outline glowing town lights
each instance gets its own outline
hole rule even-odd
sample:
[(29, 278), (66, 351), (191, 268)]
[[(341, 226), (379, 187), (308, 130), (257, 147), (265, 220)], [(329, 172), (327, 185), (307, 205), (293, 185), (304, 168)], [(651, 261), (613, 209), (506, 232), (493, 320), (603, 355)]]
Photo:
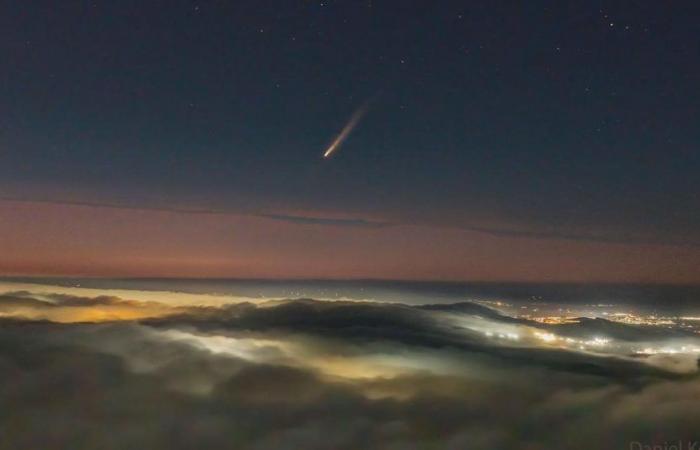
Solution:
[(585, 345), (601, 347), (606, 346), (610, 343), (610, 339), (598, 337), (593, 338), (593, 339), (585, 341), (584, 342)]
[(496, 333), (489, 331), (487, 331), (483, 333), (487, 337), (491, 338), (495, 337), (503, 340), (507, 340), (516, 341), (520, 340), (520, 336), (516, 333), (508, 332)]
[(655, 348), (649, 347), (634, 351), (637, 354), (644, 355), (667, 354), (675, 355), (676, 354), (700, 354), (700, 347), (692, 346), (682, 346), (678, 348), (672, 347)]
[(530, 320), (541, 323), (553, 325), (579, 323), (580, 321), (578, 317), (568, 316), (547, 316), (545, 317), (529, 317)]
[(553, 342), (557, 340), (558, 338), (557, 336), (551, 333), (535, 332), (534, 335), (538, 338), (546, 342)]
[(519, 335), (518, 335), (514, 333), (500, 333), (499, 332), (498, 337), (502, 339), (513, 340), (519, 340)]
[(595, 337), (591, 339), (583, 341), (567, 337), (568, 338), (563, 338), (552, 333), (540, 332), (535, 332), (533, 336), (547, 343), (553, 343), (558, 341), (562, 341), (572, 346), (576, 346), (583, 351), (587, 347), (598, 347), (598, 348), (607, 346), (611, 343), (610, 339), (602, 337)]

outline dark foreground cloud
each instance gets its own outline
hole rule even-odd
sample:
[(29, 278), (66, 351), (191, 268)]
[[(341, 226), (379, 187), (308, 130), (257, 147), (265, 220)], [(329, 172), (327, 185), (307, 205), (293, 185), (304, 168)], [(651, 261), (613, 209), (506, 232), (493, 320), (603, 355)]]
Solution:
[[(537, 340), (538, 333), (560, 332), (558, 328), (511, 319), (478, 305), (464, 304), (447, 307), (412, 307), (393, 304), (299, 301), (230, 304), (226, 306), (159, 309), (149, 318), (63, 323), (27, 319), (12, 310), (112, 307), (126, 302), (130, 307), (150, 307), (112, 297), (86, 298), (17, 292), (0, 297), (4, 317), (0, 324), (0, 449), (178, 449), (215, 448), (240, 450), (314, 449), (627, 449), (632, 441), (649, 444), (699, 439), (695, 417), (700, 391), (696, 367), (684, 370), (627, 356), (626, 345), (636, 345), (641, 336), (620, 334), (615, 342), (621, 350), (582, 351), (546, 345)], [(583, 321), (578, 330), (567, 330), (568, 335), (583, 339), (588, 331)], [(650, 336), (657, 342), (672, 342), (676, 335)]]

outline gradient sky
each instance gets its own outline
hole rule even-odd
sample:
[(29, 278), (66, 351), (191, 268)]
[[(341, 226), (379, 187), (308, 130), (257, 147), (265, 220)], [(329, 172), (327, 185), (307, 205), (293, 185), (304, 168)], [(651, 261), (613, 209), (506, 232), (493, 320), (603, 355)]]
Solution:
[[(375, 278), (486, 280), (700, 282), (700, 126), (700, 39), (698, 2), (528, 2), (520, 5), (495, 2), (317, 1), (189, 1), (5, 2), (0, 8), (0, 220), (0, 274), (54, 275)], [(320, 156), (359, 108), (368, 110), (331, 158)]]

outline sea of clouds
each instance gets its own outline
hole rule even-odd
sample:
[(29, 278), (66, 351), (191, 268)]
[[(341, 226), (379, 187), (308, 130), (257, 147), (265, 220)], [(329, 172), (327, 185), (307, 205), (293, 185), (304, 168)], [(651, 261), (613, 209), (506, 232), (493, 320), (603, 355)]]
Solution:
[[(700, 439), (697, 414), (700, 396), (697, 354), (633, 356), (632, 348), (667, 343), (700, 344), (697, 335), (593, 320), (567, 325), (545, 325), (509, 317), (475, 303), (412, 306), (397, 304), (300, 299), (248, 302), (177, 302), (131, 299), (112, 295), (84, 296), (45, 289), (0, 292), (0, 449), (234, 449), (239, 450), (314, 449), (627, 449), (634, 445), (669, 445), (681, 441), (689, 444)], [(541, 340), (542, 333), (562, 335), (578, 342), (602, 333), (617, 344), (614, 350), (568, 347)]]

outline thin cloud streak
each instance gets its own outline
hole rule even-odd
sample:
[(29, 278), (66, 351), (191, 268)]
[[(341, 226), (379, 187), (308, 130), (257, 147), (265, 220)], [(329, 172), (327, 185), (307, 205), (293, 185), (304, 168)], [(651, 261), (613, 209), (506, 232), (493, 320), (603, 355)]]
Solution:
[(396, 225), (396, 224), (388, 222), (375, 221), (359, 218), (350, 218), (346, 219), (340, 218), (327, 218), (319, 217), (299, 216), (276, 214), (258, 214), (257, 217), (270, 219), (298, 224), (319, 225), (341, 226), (358, 227), (378, 228)]
[(148, 211), (190, 215), (239, 216), (250, 216), (298, 224), (375, 228), (394, 226), (422, 226), (434, 228), (450, 228), (487, 234), (492, 236), (525, 239), (560, 240), (628, 245), (654, 245), (680, 247), (700, 247), (700, 242), (695, 240), (667, 239), (648, 237), (628, 237), (597, 235), (559, 231), (540, 231), (524, 229), (490, 227), (454, 224), (428, 224), (397, 221), (381, 221), (362, 218), (329, 218), (325, 217), (266, 213), (242, 210), (238, 211), (230, 211), (219, 209), (198, 209), (149, 206), (135, 206), (85, 201), (41, 199), (27, 199), (15, 197), (0, 197), (0, 201), (30, 204), (60, 205), (133, 211)]

